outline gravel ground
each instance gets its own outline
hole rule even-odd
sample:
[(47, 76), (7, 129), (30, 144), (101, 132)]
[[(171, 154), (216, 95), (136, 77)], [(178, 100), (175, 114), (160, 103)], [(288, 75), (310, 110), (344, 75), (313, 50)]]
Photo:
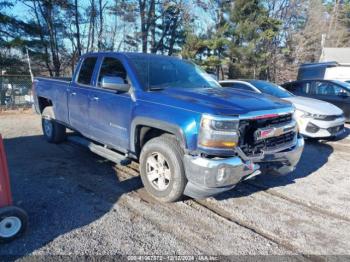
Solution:
[(29, 255), (64, 255), (68, 254), (81, 255), (148, 255), (152, 254), (163, 255), (272, 255), (308, 254), (313, 255), (350, 254), (350, 139), (346, 137), (339, 141), (325, 142), (308, 141), (300, 163), (296, 171), (285, 177), (262, 176), (242, 183), (233, 190), (212, 198), (197, 201), (189, 199), (173, 204), (162, 204), (155, 201), (145, 192), (138, 176), (136, 162), (128, 167), (117, 166), (79, 147), (68, 142), (58, 145), (47, 144), (42, 135), (39, 116), (29, 113), (22, 113), (0, 114), (0, 132), (4, 136), (15, 204), (25, 209), (30, 217), (28, 230), (23, 237), (11, 243), (0, 246), (0, 255), (17, 255), (25, 257)]

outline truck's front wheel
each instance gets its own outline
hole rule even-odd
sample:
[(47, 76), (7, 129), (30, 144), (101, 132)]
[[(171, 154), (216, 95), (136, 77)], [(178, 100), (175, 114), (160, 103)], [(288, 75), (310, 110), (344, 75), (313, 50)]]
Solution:
[(60, 143), (64, 141), (66, 137), (66, 127), (59, 123), (55, 121), (54, 116), (53, 109), (51, 106), (45, 108), (42, 113), (42, 127), (43, 133), (47, 141), (51, 143)]
[(179, 200), (182, 196), (187, 182), (183, 165), (183, 154), (180, 146), (176, 138), (170, 135), (165, 135), (149, 140), (142, 149), (140, 159), (140, 172), (142, 181), (147, 191), (154, 197), (160, 201), (165, 202), (173, 202)]

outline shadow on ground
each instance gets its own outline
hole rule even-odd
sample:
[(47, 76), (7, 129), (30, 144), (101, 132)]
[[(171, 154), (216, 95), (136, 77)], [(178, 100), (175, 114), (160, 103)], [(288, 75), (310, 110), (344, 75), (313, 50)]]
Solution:
[(340, 135), (334, 138), (333, 141), (340, 141), (346, 138), (350, 135), (350, 128), (346, 127), (345, 126), (343, 134)]
[(65, 233), (89, 224), (102, 217), (113, 208), (113, 204), (117, 202), (121, 195), (139, 189), (141, 185), (140, 179), (136, 177), (124, 181), (120, 181), (111, 163), (104, 160), (82, 148), (66, 143), (59, 145), (48, 144), (41, 135), (8, 139), (4, 140), (9, 165), (14, 203), (27, 211), (29, 218), (29, 224), (27, 232), (20, 238), (10, 243), (0, 246), (0, 255), (11, 255), (22, 256), (40, 248), (57, 237)]

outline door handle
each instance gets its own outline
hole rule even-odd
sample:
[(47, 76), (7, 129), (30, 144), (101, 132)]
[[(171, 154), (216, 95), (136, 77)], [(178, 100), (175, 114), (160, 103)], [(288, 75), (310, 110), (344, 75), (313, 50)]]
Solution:
[(74, 96), (76, 95), (76, 92), (72, 92), (71, 95)]
[(92, 100), (97, 101), (99, 100), (99, 97), (95, 96), (92, 98)]

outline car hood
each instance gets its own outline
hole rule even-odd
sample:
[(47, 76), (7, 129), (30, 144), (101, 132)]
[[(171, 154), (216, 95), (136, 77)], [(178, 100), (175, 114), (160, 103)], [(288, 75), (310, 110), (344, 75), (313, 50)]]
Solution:
[(250, 112), (286, 108), (291, 108), (293, 107), (291, 103), (284, 101), (278, 98), (267, 95), (233, 89), (223, 88), (195, 88), (191, 89), (177, 88), (170, 88), (159, 91), (148, 92), (148, 101), (153, 102), (161, 103), (165, 105), (173, 106), (202, 113), (210, 113), (227, 115), (240, 114), (245, 114)]
[(293, 97), (284, 98), (284, 100), (286, 100), (292, 102), (297, 110), (301, 110), (310, 113), (314, 114), (327, 115), (339, 115), (343, 113), (341, 109), (334, 105), (330, 103), (323, 101), (315, 99), (304, 97), (299, 96), (295, 96)]

